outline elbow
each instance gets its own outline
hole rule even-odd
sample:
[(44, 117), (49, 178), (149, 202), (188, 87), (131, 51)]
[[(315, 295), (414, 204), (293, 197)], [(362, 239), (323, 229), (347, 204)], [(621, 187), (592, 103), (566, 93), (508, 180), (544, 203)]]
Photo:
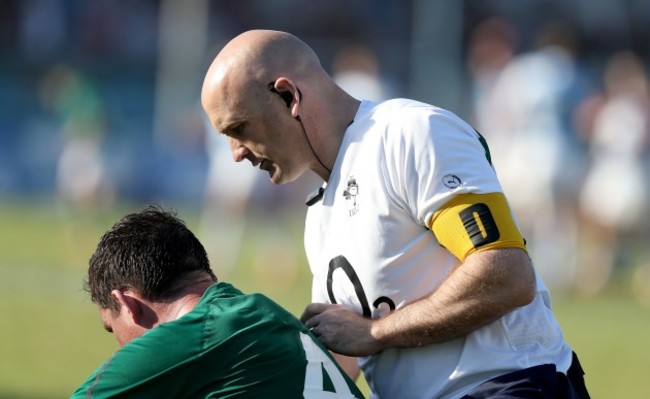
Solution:
[(516, 307), (522, 307), (527, 305), (531, 303), (535, 299), (536, 293), (536, 284), (534, 278), (531, 283), (527, 281), (520, 283), (521, 287), (518, 287), (516, 298), (516, 303), (517, 303)]
[(498, 283), (500, 294), (496, 297), (500, 303), (501, 310), (506, 313), (517, 308), (525, 306), (531, 303), (535, 298), (537, 290), (535, 272), (531, 261), (527, 253), (523, 250), (516, 248), (507, 248), (494, 252), (498, 273), (494, 273), (493, 277)]
[(521, 262), (517, 273), (513, 273), (512, 288), (512, 299), (514, 307), (522, 307), (531, 303), (535, 298), (537, 290), (535, 273), (531, 262), (527, 255), (522, 251), (526, 258)]

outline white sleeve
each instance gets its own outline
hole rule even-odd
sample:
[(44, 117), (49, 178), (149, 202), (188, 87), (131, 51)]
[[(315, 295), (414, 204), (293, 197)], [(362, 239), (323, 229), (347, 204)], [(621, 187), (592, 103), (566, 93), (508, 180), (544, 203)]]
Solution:
[(433, 213), (454, 196), (461, 193), (478, 193), (503, 192), (488, 158), (489, 152), (480, 140), (481, 136), (468, 124), (452, 113), (435, 107), (410, 107), (397, 113), (387, 129), (385, 151), (389, 191), (398, 205), (409, 211), (415, 220), (425, 227)]

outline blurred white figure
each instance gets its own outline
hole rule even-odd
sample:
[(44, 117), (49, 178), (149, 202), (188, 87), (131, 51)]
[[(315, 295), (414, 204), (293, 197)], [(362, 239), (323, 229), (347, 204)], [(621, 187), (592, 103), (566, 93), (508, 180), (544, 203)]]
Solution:
[(57, 185), (60, 199), (67, 204), (72, 204), (78, 208), (89, 206), (100, 201), (105, 201), (107, 193), (105, 182), (105, 169), (103, 164), (100, 143), (93, 138), (81, 136), (70, 140), (64, 146), (57, 165)]
[(62, 143), (62, 149), (57, 166), (56, 180), (59, 199), (64, 205), (76, 210), (92, 211), (96, 207), (113, 203), (114, 192), (102, 152), (102, 147), (106, 126), (103, 103), (97, 90), (90, 80), (70, 67), (60, 65), (54, 67), (46, 73), (41, 86), (41, 94), (44, 105), (53, 110), (59, 119)]
[(257, 176), (262, 175), (257, 169), (253, 168), (246, 162), (234, 162), (231, 153), (226, 137), (218, 137), (205, 117), (206, 123), (205, 128), (209, 161), (209, 168), (206, 183), (203, 210), (201, 217), (199, 230), (216, 273), (225, 277), (238, 265), (241, 253), (246, 223), (246, 217), (251, 195), (256, 184)]
[[(510, 203), (515, 213), (529, 250), (538, 270), (548, 285), (554, 288), (567, 288), (573, 279), (575, 238), (575, 227), (571, 223), (571, 218), (565, 218), (559, 208), (558, 189), (576, 168), (575, 162), (578, 157), (570, 150), (569, 133), (564, 130), (562, 116), (562, 98), (571, 87), (576, 77), (572, 55), (564, 46), (544, 43), (538, 50), (509, 58), (514, 49), (506, 47), (496, 54), (501, 58), (491, 65), (492, 69), (479, 75), (481, 85), (476, 104), (476, 127), (488, 140), (494, 165)], [(514, 45), (514, 39), (506, 40), (514, 34), (505, 26), (501, 46)]]
[(341, 48), (336, 54), (332, 63), (332, 75), (335, 82), (348, 93), (357, 99), (376, 100), (385, 100), (391, 96), (388, 89), (387, 85), (381, 77), (379, 69), (379, 64), (374, 53), (369, 48), (362, 45), (351, 45)]
[(468, 46), (468, 66), (473, 79), (472, 94), (473, 103), (474, 123), (480, 126), (489, 123), (494, 108), (488, 100), (501, 73), (514, 56), (515, 49), (518, 41), (517, 33), (513, 26), (507, 20), (499, 18), (492, 18), (484, 21), (477, 25), (471, 35)]
[(74, 68), (66, 65), (55, 65), (46, 71), (40, 83), (40, 100), (45, 109), (49, 110), (56, 121), (61, 150), (56, 165), (56, 192), (60, 214), (64, 224), (63, 237), (65, 245), (64, 252), (71, 257), (69, 264), (73, 266), (87, 263), (87, 254), (83, 249), (87, 247), (84, 243), (92, 236), (93, 224), (97, 212), (109, 207), (115, 202), (115, 188), (103, 152), (104, 137), (106, 133), (106, 116), (102, 96), (92, 80)]
[(596, 293), (606, 284), (625, 248), (625, 241), (638, 239), (650, 215), (649, 202), (647, 161), (650, 123), (650, 98), (644, 66), (638, 56), (626, 51), (617, 54), (608, 61), (605, 70), (605, 101), (595, 118), (590, 144), (591, 165), (580, 194), (580, 208), (585, 224), (582, 234), (585, 244), (580, 277), (577, 281), (580, 292), (586, 294)]

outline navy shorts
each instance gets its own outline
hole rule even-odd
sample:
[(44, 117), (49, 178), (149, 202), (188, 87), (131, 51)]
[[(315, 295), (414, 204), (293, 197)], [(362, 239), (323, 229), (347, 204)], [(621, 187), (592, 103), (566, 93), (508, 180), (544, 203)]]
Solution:
[(460, 399), (506, 399), (510, 398), (543, 399), (586, 399), (590, 398), (584, 382), (584, 372), (574, 352), (571, 366), (566, 374), (557, 371), (555, 365), (551, 364), (540, 365), (499, 376), (483, 383)]

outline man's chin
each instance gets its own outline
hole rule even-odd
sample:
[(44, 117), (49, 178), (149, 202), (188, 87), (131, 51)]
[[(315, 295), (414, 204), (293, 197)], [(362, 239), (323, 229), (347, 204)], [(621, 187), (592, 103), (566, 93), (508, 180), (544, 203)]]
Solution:
[(274, 184), (281, 184), (283, 183), (282, 178), (282, 174), (276, 167), (271, 165), (267, 168), (265, 168), (269, 176), (270, 181)]
[(299, 176), (288, 175), (284, 173), (280, 170), (276, 168), (272, 168), (272, 169), (268, 171), (270, 180), (273, 184), (278, 185), (289, 183), (294, 181)]

